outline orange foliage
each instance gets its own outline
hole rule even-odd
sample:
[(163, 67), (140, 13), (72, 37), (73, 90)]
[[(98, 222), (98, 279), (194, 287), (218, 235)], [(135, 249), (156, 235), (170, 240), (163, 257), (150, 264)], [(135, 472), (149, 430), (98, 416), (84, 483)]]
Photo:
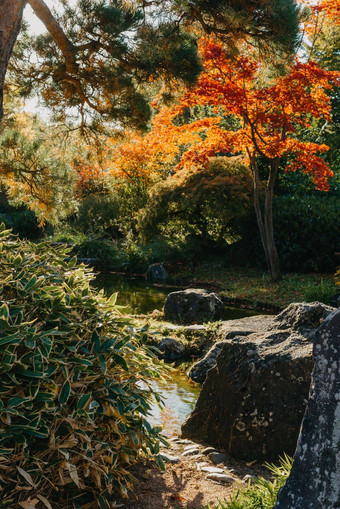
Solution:
[(78, 178), (76, 184), (77, 195), (82, 198), (89, 195), (98, 193), (105, 194), (107, 191), (107, 172), (97, 163), (90, 164), (88, 163), (82, 162), (74, 165)]
[(125, 180), (138, 188), (142, 186), (147, 186), (164, 178), (168, 175), (175, 159), (180, 156), (182, 147), (200, 140), (199, 134), (190, 130), (184, 130), (175, 126), (172, 121), (177, 114), (175, 109), (165, 107), (155, 116), (151, 131), (143, 136), (137, 135), (132, 132), (126, 132), (124, 141), (119, 143), (114, 139), (107, 140), (106, 147), (105, 168), (112, 177)]
[[(294, 170), (300, 167), (305, 172), (311, 174), (318, 189), (328, 190), (327, 178), (333, 174), (324, 160), (317, 153), (326, 151), (328, 147), (314, 143), (304, 142), (296, 138), (296, 126), (309, 127), (312, 118), (330, 118), (330, 100), (327, 92), (339, 78), (339, 73), (323, 70), (314, 62), (303, 63), (297, 60), (288, 75), (278, 78), (270, 83), (262, 83), (263, 65), (249, 56), (241, 55), (231, 61), (226, 57), (222, 44), (209, 38), (203, 38), (200, 44), (205, 69), (196, 86), (182, 97), (180, 107), (176, 106), (172, 112), (173, 118), (186, 107), (200, 105), (211, 105), (217, 115), (234, 115), (241, 122), (238, 130), (226, 130), (219, 126), (220, 116), (210, 117), (177, 127), (173, 125), (167, 130), (170, 139), (175, 136), (176, 145), (184, 133), (191, 136), (191, 146), (185, 151), (177, 168), (188, 166), (199, 168), (207, 164), (216, 153), (221, 152), (229, 155), (242, 153), (249, 163), (255, 156), (260, 155), (271, 161), (287, 156), (291, 159), (286, 170)], [(204, 132), (204, 137), (196, 136)], [(171, 145), (171, 140), (166, 146)]]
[(316, 41), (321, 34), (323, 29), (328, 25), (335, 27), (340, 26), (340, 0), (320, 0), (316, 1), (308, 0), (300, 0), (301, 4), (309, 8), (311, 14), (308, 20), (304, 24), (304, 33), (309, 36), (313, 48)]

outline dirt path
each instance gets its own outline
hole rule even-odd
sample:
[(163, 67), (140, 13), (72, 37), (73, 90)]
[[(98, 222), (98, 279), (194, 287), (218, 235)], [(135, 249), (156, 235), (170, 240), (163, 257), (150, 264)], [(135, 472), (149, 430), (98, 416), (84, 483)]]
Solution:
[[(165, 472), (161, 472), (155, 468), (140, 466), (134, 473), (137, 478), (137, 482), (133, 494), (128, 501), (123, 501), (121, 507), (125, 509), (200, 509), (209, 504), (214, 508), (220, 500), (228, 499), (231, 493), (236, 490), (239, 485), (246, 486), (249, 480), (246, 476), (263, 476), (268, 477), (268, 471), (259, 464), (235, 462), (226, 456), (224, 463), (217, 464), (212, 461), (212, 455), (204, 454), (205, 446), (187, 441), (180, 444), (176, 438), (171, 444), (170, 449), (164, 449), (164, 454), (171, 457), (178, 462), (174, 463), (166, 462)], [(204, 467), (213, 468), (223, 470), (217, 475), (224, 475), (223, 482), (217, 482), (206, 477), (213, 473), (204, 471)], [(191, 446), (193, 451), (198, 448), (198, 453), (192, 454), (186, 454)], [(234, 482), (226, 482), (227, 476), (234, 478)]]

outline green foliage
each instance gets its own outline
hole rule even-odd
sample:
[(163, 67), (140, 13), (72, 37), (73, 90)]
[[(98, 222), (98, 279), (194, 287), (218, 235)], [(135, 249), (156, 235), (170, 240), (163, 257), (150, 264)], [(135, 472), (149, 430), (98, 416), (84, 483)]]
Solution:
[(225, 38), (230, 46), (234, 37), (236, 39), (246, 34), (256, 38), (257, 44), (264, 46), (274, 44), (280, 48), (291, 53), (296, 51), (299, 40), (299, 9), (294, 0), (274, 0), (267, 2), (262, 0), (257, 1), (255, 5), (249, 2), (241, 2), (237, 0), (231, 0), (227, 2), (223, 0), (194, 0), (189, 2), (185, 0), (180, 0), (178, 3), (188, 9), (191, 15), (199, 21), (205, 20), (203, 26), (207, 33), (214, 33)]
[(147, 198), (145, 193), (138, 193), (130, 185), (126, 184), (115, 188), (104, 194), (91, 194), (81, 201), (76, 217), (72, 221), (74, 227), (88, 234), (99, 236), (108, 236), (115, 239), (121, 238), (130, 230), (136, 230), (136, 216), (138, 211), (145, 205)]
[(146, 206), (141, 212), (139, 218), (139, 228), (142, 238), (147, 239), (159, 236), (184, 238), (191, 235), (206, 241), (221, 244), (239, 235), (242, 218), (247, 215), (251, 206), (251, 193), (252, 185), (249, 170), (237, 161), (231, 161), (223, 156), (215, 159), (209, 168), (186, 175), (176, 175), (155, 186), (150, 193), (150, 198)]
[(249, 483), (247, 488), (241, 487), (235, 493), (231, 495), (230, 501), (221, 502), (216, 506), (213, 507), (209, 505), (204, 509), (272, 509), (276, 502), (279, 489), (284, 485), (291, 469), (292, 461), (290, 458), (285, 455), (284, 458), (281, 458), (279, 466), (266, 464), (271, 473), (273, 478), (272, 480), (267, 480), (262, 477), (256, 478), (250, 483)]
[(274, 205), (274, 222), (276, 226), (276, 241), (281, 263), (282, 269), (288, 271), (309, 271), (317, 269), (321, 272), (334, 272), (336, 261), (336, 253), (340, 251), (340, 223), (339, 219), (340, 199), (336, 197), (296, 196), (281, 196), (276, 199)]
[(21, 238), (25, 238), (31, 240), (37, 239), (41, 238), (45, 231), (39, 227), (37, 219), (34, 213), (28, 210), (16, 210), (10, 212), (4, 213), (0, 213), (0, 223), (4, 223), (8, 229), (12, 229), (14, 234), (18, 234)]
[[(321, 272), (334, 273), (337, 262), (337, 257), (336, 253), (340, 252), (340, 223), (339, 219), (340, 197), (330, 196), (302, 195), (298, 195), (283, 195), (274, 197), (273, 210), (275, 229), (275, 240), (279, 254), (281, 270), (285, 272), (309, 272), (317, 270)], [(257, 231), (255, 213), (249, 215), (243, 223), (242, 238), (239, 242), (232, 245), (227, 254), (226, 259), (228, 263), (243, 264), (247, 266), (257, 266), (264, 267), (263, 262), (261, 242)]]
[(95, 259), (94, 264), (97, 269), (108, 270), (121, 269), (124, 264), (125, 259), (125, 255), (118, 246), (117, 242), (112, 241), (109, 239), (90, 235), (81, 242), (73, 247), (79, 258), (90, 258)]
[(0, 183), (6, 190), (10, 204), (17, 206), (25, 205), (31, 209), (40, 220), (48, 220), (52, 223), (56, 223), (74, 208), (74, 178), (70, 169), (50, 148), (45, 139), (37, 134), (29, 137), (17, 130), (6, 130), (0, 137)]
[(333, 280), (327, 279), (323, 279), (317, 284), (311, 283), (307, 285), (304, 291), (304, 300), (308, 302), (313, 302), (318, 301), (328, 305), (331, 304), (332, 300), (336, 293), (336, 288)]
[(1, 242), (0, 279), (1, 298), (0, 317), (0, 411), (1, 433), (0, 437), (1, 497), (0, 507), (24, 507), (24, 502), (37, 499), (38, 507), (42, 506), (64, 509), (80, 507), (111, 507), (116, 492), (126, 493), (131, 484), (130, 466), (145, 456), (152, 456), (159, 462), (159, 428), (152, 428), (147, 420), (152, 393), (148, 386), (150, 379), (159, 376), (159, 368), (152, 353), (145, 345), (144, 332), (134, 329), (127, 319), (123, 319), (115, 307), (115, 295), (108, 299), (91, 288), (89, 274), (83, 266), (75, 266), (75, 259), (65, 262), (69, 249), (62, 247), (52, 249), (48, 243), (35, 244), (20, 241), (1, 226), (0, 231)]
[(189, 238), (183, 239), (175, 238), (155, 238), (146, 243), (142, 243), (129, 232), (126, 237), (119, 245), (119, 252), (123, 262), (122, 268), (128, 272), (139, 273), (145, 273), (149, 265), (153, 263), (164, 262), (179, 262), (197, 256), (205, 247), (196, 239)]
[[(11, 68), (16, 80), (20, 85), (22, 95), (28, 95), (37, 91), (37, 82), (44, 102), (53, 110), (57, 119), (64, 122), (69, 120), (74, 121), (74, 110), (79, 110), (80, 127), (98, 129), (105, 121), (109, 121), (142, 129), (146, 128), (151, 112), (147, 97), (142, 92), (141, 84), (160, 78), (165, 81), (171, 80), (174, 75), (179, 80), (191, 83), (198, 75), (201, 69), (197, 54), (197, 48), (194, 38), (173, 22), (170, 30), (168, 21), (156, 15), (153, 9), (143, 9), (142, 4), (134, 3), (133, 8), (125, 9), (121, 0), (104, 1), (100, 0), (87, 1), (79, 0), (73, 5), (63, 3), (63, 11), (59, 9), (54, 11), (54, 15), (68, 39), (72, 49), (66, 56), (66, 65), (54, 40), (48, 32), (37, 37), (30, 37), (24, 32), (11, 60), (15, 63)], [(31, 61), (29, 66), (22, 64), (32, 50), (40, 57)]]

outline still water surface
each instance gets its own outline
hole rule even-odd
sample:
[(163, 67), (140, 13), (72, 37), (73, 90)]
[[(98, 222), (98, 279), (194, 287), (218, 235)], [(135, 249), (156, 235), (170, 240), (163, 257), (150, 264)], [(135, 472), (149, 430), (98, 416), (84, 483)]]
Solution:
[[(162, 311), (167, 295), (171, 292), (183, 289), (183, 287), (179, 287), (167, 285), (154, 284), (146, 280), (144, 276), (129, 277), (120, 274), (110, 273), (101, 273), (95, 279), (94, 283), (97, 288), (104, 289), (106, 294), (109, 296), (113, 293), (118, 292), (117, 304), (125, 306), (125, 312), (129, 314), (146, 314), (156, 309)], [(240, 318), (257, 314), (255, 311), (232, 307), (225, 306), (223, 312), (222, 320), (227, 320)]]

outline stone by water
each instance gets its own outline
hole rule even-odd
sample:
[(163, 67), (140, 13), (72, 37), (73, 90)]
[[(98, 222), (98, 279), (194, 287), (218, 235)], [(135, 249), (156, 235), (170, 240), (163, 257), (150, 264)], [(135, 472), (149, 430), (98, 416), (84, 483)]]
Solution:
[[(172, 292), (183, 289), (177, 286), (169, 286), (150, 282), (143, 276), (129, 277), (125, 275), (113, 273), (101, 273), (94, 279), (94, 285), (99, 289), (103, 289), (108, 297), (112, 294), (118, 292), (117, 304), (126, 308), (121, 311), (127, 314), (146, 314), (156, 310), (162, 311), (167, 295)], [(259, 314), (255, 311), (236, 307), (224, 306), (222, 317), (223, 320), (231, 320)]]
[[(153, 284), (144, 277), (129, 277), (125, 275), (110, 273), (101, 273), (96, 278), (94, 284), (98, 289), (104, 289), (106, 295), (110, 296), (114, 293), (118, 292), (117, 304), (125, 307), (122, 312), (128, 314), (145, 314), (150, 313), (155, 309), (161, 311), (164, 306), (165, 300), (168, 294), (181, 288), (177, 287)], [(164, 408), (160, 409), (156, 403), (152, 407), (149, 419), (150, 424), (162, 426), (165, 434), (170, 437), (175, 434), (180, 434), (181, 426), (194, 409), (200, 392), (200, 387), (189, 380), (184, 371), (177, 370), (171, 374), (171, 379), (164, 383), (153, 381), (153, 388), (161, 394), (164, 402)], [(229, 320), (257, 314), (256, 312), (238, 308), (225, 307), (222, 316), (223, 320)]]

